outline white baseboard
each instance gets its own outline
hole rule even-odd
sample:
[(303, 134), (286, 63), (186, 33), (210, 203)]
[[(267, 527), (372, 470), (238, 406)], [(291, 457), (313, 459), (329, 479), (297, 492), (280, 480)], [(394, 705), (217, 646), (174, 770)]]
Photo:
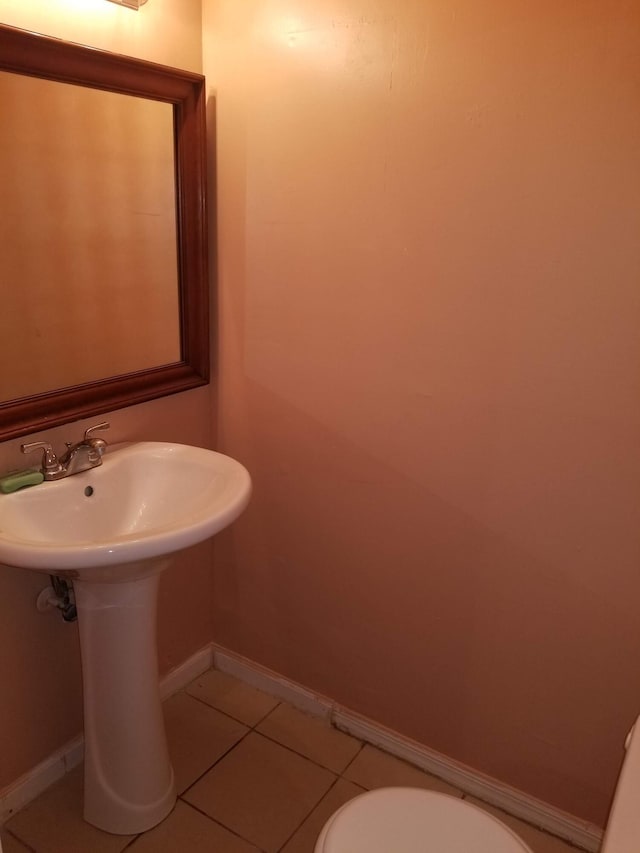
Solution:
[(47, 788), (62, 777), (82, 761), (84, 746), (83, 736), (79, 735), (59, 749), (46, 759), (21, 777), (14, 783), (0, 794), (0, 825), (6, 820), (38, 796)]
[[(597, 827), (566, 813), (388, 729), (281, 675), (213, 643), (204, 647), (161, 679), (160, 692), (163, 700), (174, 694), (212, 666), (299, 708), (307, 713), (330, 720), (335, 727), (376, 746), (440, 778), (459, 789), (592, 853), (598, 853), (602, 839), (602, 831)], [(0, 793), (0, 825), (82, 761), (84, 744), (80, 734)]]
[(213, 648), (213, 663), (214, 667), (272, 695), (282, 699), (308, 713), (330, 719), (335, 727), (346, 732), (436, 776), (466, 793), (592, 853), (599, 851), (602, 841), (602, 830), (596, 826), (564, 812), (517, 789), (500, 782), (427, 747), (388, 729), (278, 674), (215, 644)]
[(312, 691), (270, 670), (214, 644), (213, 649), (213, 665), (215, 669), (233, 676), (246, 683), (286, 702), (311, 715), (330, 719), (334, 706), (331, 700)]
[(163, 701), (186, 686), (205, 671), (213, 666), (213, 646), (209, 643), (160, 679), (160, 694)]
[(564, 839), (585, 850), (598, 853), (602, 842), (602, 829), (580, 819), (418, 743), (406, 738), (340, 706), (336, 706), (331, 720), (338, 729), (378, 747), (447, 782), (460, 790), (554, 835)]
[[(0, 825), (25, 806), (52, 784), (57, 781), (83, 761), (84, 740), (82, 735), (78, 735), (42, 762), (30, 770), (0, 793)], [(160, 694), (163, 701), (184, 687), (213, 665), (213, 649), (211, 645), (207, 645), (164, 676), (160, 682)]]

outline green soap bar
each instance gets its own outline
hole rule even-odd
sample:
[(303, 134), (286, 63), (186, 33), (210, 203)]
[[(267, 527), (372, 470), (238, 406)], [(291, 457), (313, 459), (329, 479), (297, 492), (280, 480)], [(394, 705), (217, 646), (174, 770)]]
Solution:
[(0, 491), (5, 494), (9, 494), (23, 488), (40, 484), (44, 481), (44, 476), (41, 471), (28, 470), (13, 473), (6, 476), (0, 480)]

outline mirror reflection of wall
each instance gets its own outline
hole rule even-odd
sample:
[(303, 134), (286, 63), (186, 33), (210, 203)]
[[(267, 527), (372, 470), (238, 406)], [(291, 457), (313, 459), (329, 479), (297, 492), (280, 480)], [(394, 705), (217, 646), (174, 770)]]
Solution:
[(2, 309), (0, 313), (0, 399), (9, 400), (180, 361), (180, 307), (177, 266), (173, 109), (171, 104), (0, 71), (0, 101), (5, 118), (0, 124), (0, 184), (3, 190), (0, 211), (0, 275), (2, 282)]

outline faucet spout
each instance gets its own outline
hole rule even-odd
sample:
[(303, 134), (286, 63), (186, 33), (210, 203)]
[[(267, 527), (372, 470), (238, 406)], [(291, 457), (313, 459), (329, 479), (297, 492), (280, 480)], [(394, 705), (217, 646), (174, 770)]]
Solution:
[(88, 442), (83, 441), (76, 444), (72, 444), (60, 458), (59, 460), (63, 470), (63, 476), (70, 476), (74, 474), (102, 464), (102, 456), (106, 450), (107, 444), (103, 439), (93, 439)]

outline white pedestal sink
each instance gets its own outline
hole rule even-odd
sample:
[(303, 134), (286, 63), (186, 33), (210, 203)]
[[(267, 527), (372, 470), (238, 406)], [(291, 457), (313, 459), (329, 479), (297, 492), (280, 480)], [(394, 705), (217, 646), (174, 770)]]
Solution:
[(62, 576), (73, 581), (78, 613), (84, 689), (85, 768), (85, 820), (105, 830), (116, 834), (135, 834), (153, 827), (172, 810), (176, 798), (173, 773), (168, 754), (159, 693), (156, 644), (156, 601), (160, 572), (170, 564), (169, 554), (207, 539), (234, 521), (247, 505), (251, 490), (250, 475), (240, 463), (220, 453), (183, 445), (149, 442), (111, 447), (100, 466), (71, 477), (0, 497), (0, 563)]

